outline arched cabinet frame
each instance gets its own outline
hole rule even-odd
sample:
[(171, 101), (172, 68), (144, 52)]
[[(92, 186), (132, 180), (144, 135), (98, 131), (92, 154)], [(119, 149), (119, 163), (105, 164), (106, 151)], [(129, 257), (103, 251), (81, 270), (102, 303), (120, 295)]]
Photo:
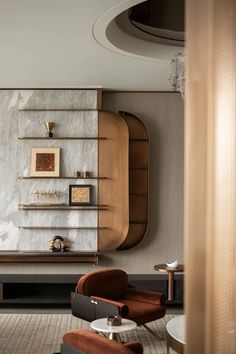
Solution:
[(127, 112), (119, 111), (120, 116), (124, 119), (127, 125), (129, 133), (129, 228), (127, 236), (123, 243), (120, 245), (119, 250), (126, 250), (136, 246), (136, 245), (142, 241), (146, 233), (148, 225), (148, 206), (149, 202), (148, 198), (149, 192), (149, 135), (146, 128), (140, 119), (132, 114)]

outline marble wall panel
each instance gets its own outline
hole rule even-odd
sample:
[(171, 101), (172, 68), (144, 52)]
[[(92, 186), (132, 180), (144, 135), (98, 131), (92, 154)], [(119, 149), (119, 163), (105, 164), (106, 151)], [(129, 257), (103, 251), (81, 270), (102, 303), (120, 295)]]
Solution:
[(43, 230), (39, 231), (25, 230), (19, 230), (19, 236), (16, 240), (15, 245), (15, 249), (23, 251), (29, 250), (27, 251), (33, 250), (40, 251), (49, 250), (48, 241), (52, 239), (56, 235), (60, 235), (65, 239), (70, 241), (70, 250), (77, 251), (97, 251), (97, 230), (62, 230), (58, 228), (57, 230)]
[(36, 195), (32, 194), (36, 191), (55, 190), (60, 191), (61, 195), (57, 202), (68, 204), (69, 184), (91, 184), (93, 188), (93, 203), (97, 203), (97, 181), (92, 179), (18, 179), (23, 176), (29, 176), (30, 147), (57, 147), (61, 148), (60, 171), (62, 176), (73, 176), (74, 170), (86, 170), (91, 172), (92, 176), (97, 176), (97, 140), (18, 140), (18, 136), (45, 136), (44, 121), (52, 121), (56, 122), (55, 133), (59, 136), (96, 136), (98, 127), (98, 113), (93, 111), (89, 112), (36, 112), (18, 111), (19, 107), (32, 108), (56, 108), (60, 109), (67, 108), (95, 108), (95, 91), (57, 90), (53, 91), (49, 90), (0, 90), (0, 180), (1, 184), (0, 193), (0, 250), (48, 250), (48, 242), (51, 237), (59, 234), (71, 241), (71, 249), (83, 251), (93, 251), (97, 249), (97, 230), (60, 230), (31, 230), (19, 229), (19, 225), (38, 226), (56, 226), (60, 225), (65, 227), (74, 226), (97, 227), (97, 211), (18, 211), (18, 204), (26, 204), (38, 201)]
[(92, 141), (88, 140), (49, 140), (44, 141), (42, 140), (19, 140), (18, 143), (19, 164), (18, 165), (19, 176), (27, 177), (30, 173), (30, 154), (31, 148), (42, 148), (46, 147), (51, 148), (60, 148), (60, 176), (74, 176), (74, 171), (89, 171), (91, 174), (91, 176), (97, 176), (97, 141), (93, 140)]
[(97, 136), (98, 130), (97, 119), (98, 115), (97, 111), (76, 111), (72, 112), (70, 111), (66, 112), (56, 111), (19, 111), (19, 115), (18, 126), (19, 136), (33, 136), (33, 135), (45, 137), (46, 135), (45, 122), (55, 122), (55, 127), (53, 130), (54, 137), (67, 136), (79, 136), (90, 137)]
[(17, 91), (19, 103), (19, 109), (97, 109), (97, 90), (58, 90), (19, 90)]

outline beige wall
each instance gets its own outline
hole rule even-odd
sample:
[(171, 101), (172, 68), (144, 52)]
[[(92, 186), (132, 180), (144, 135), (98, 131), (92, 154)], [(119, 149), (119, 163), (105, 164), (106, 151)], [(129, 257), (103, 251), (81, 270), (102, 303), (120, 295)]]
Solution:
[(154, 264), (160, 263), (177, 259), (181, 262), (183, 261), (183, 166), (184, 132), (184, 122), (183, 101), (178, 93), (110, 93), (108, 92), (103, 95), (103, 108), (114, 111), (122, 110), (130, 112), (142, 119), (149, 132), (151, 145), (150, 154), (150, 192), (149, 215), (149, 227), (146, 238), (143, 242), (134, 249), (113, 254), (108, 256), (113, 261), (113, 265), (121, 267), (131, 273), (154, 273), (153, 268)]
[[(106, 92), (103, 98), (103, 108), (114, 111), (125, 110), (136, 115), (143, 120), (150, 134), (151, 147), (150, 156), (150, 216), (149, 227), (146, 238), (142, 243), (132, 250), (110, 253), (103, 256), (97, 267), (119, 267), (125, 270), (130, 274), (148, 274), (155, 273), (153, 266), (158, 263), (175, 260), (183, 261), (183, 172), (184, 122), (183, 101), (178, 93), (118, 93)], [(1, 264), (1, 273), (67, 274), (80, 274), (93, 270), (92, 265), (74, 264), (39, 264), (21, 265), (11, 264), (7, 265)]]

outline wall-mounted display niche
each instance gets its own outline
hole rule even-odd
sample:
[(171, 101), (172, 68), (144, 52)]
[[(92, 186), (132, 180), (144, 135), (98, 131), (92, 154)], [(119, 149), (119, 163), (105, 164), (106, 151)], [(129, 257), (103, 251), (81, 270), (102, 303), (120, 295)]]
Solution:
[[(14, 194), (10, 195), (12, 205), (17, 205), (18, 210), (17, 219), (14, 215), (12, 220), (3, 209), (1, 222), (8, 230), (0, 252), (0, 262), (86, 262), (97, 263), (100, 253), (131, 248), (141, 241), (146, 231), (148, 219), (148, 159), (149, 139), (146, 131), (139, 119), (127, 113), (117, 114), (101, 110), (101, 90), (18, 90), (9, 92), (10, 116), (18, 124), (16, 153), (18, 157), (18, 165), (10, 179), (15, 185)], [(61, 236), (69, 246), (65, 252), (53, 252), (49, 250), (50, 240), (57, 235)], [(13, 209), (11, 215), (16, 214)]]

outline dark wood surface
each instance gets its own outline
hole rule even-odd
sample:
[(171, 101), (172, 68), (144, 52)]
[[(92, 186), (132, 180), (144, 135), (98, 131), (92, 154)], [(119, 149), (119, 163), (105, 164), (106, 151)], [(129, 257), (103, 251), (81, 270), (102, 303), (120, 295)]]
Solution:
[(92, 252), (54, 252), (46, 251), (48, 252), (42, 251), (0, 251), (0, 263), (53, 263), (57, 262), (64, 263), (90, 263), (97, 264), (98, 260), (99, 254)]
[(175, 273), (176, 272), (184, 272), (184, 266), (183, 264), (179, 264), (177, 267), (173, 268), (174, 267), (168, 267), (165, 263), (163, 264), (159, 264), (154, 266), (154, 270), (162, 272), (167, 272), (165, 273), (171, 272)]
[[(78, 274), (0, 274), (0, 287), (2, 287), (3, 293), (3, 297), (2, 306), (13, 304), (20, 306), (20, 304), (62, 304), (70, 304), (70, 292), (74, 290), (79, 278), (83, 275), (78, 269)], [(128, 274), (128, 281), (130, 286), (160, 292), (167, 294), (167, 279), (161, 274)], [(168, 306), (182, 306), (183, 302), (183, 274), (175, 274), (175, 299), (171, 303), (167, 303)]]
[(53, 137), (49, 138), (47, 137), (31, 136), (32, 137), (25, 136), (21, 136), (23, 137), (18, 137), (18, 140), (49, 140), (47, 141), (54, 140), (106, 140), (107, 138), (100, 136), (102, 137), (78, 137), (72, 136), (62, 137)]

